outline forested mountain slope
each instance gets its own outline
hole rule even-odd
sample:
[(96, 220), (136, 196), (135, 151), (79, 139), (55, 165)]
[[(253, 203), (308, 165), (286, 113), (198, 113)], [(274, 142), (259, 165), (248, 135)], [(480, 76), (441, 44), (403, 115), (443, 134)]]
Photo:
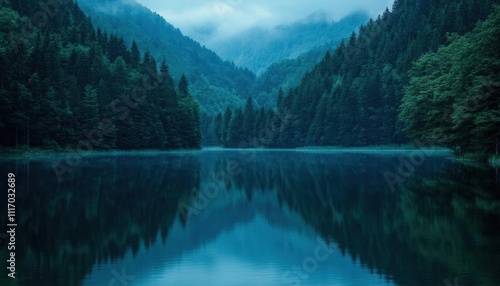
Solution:
[(327, 51), (334, 51), (334, 47), (339, 46), (324, 45), (308, 52), (295, 59), (289, 59), (273, 64), (266, 69), (265, 72), (258, 76), (255, 81), (252, 90), (252, 97), (256, 102), (258, 106), (269, 108), (276, 106), (278, 94), (280, 89), (285, 90), (289, 90), (299, 85), (303, 77), (315, 67), (321, 60)]
[(79, 0), (82, 9), (91, 17), (93, 24), (104, 32), (116, 34), (124, 38), (127, 44), (131, 44), (134, 39), (139, 46), (148, 51), (158, 61), (166, 60), (175, 80), (179, 80), (184, 73), (191, 84), (191, 93), (200, 103), (203, 113), (214, 114), (224, 110), (226, 106), (241, 106), (249, 95), (255, 75), (250, 71), (236, 67), (233, 63), (221, 60), (215, 53), (203, 47), (198, 43), (182, 34), (180, 30), (174, 27), (159, 15), (132, 0), (127, 1), (117, 0)]
[[(393, 7), (374, 21), (370, 21), (332, 53), (328, 53), (318, 65), (302, 79), (301, 84), (279, 99), (277, 109), (265, 118), (276, 117), (281, 119), (279, 126), (273, 128), (276, 134), (264, 142), (253, 142), (252, 145), (289, 147), (317, 145), (358, 146), (403, 143), (410, 141), (406, 136), (408, 122), (399, 120), (400, 107), (405, 90), (410, 83), (409, 72), (413, 64), (425, 53), (434, 52), (442, 45), (448, 44), (448, 33), (464, 34), (473, 30), (479, 20), (484, 20), (492, 11), (492, 4), (500, 2), (495, 0), (456, 0), (452, 1), (408, 0), (396, 0)], [(221, 144), (228, 146), (239, 145), (241, 140), (247, 142), (249, 137), (257, 138), (256, 129), (245, 130), (241, 129), (229, 130), (230, 124), (219, 124), (215, 119), (212, 126)], [(463, 126), (472, 126), (467, 124), (471, 119), (477, 123), (493, 120), (488, 126), (484, 124), (477, 127), (487, 129), (498, 125), (498, 117), (483, 117), (479, 119), (471, 117), (467, 120), (456, 122)], [(477, 71), (488, 77), (497, 79), (498, 66), (493, 64)], [(460, 89), (453, 89), (449, 96), (458, 97), (460, 91), (470, 92), (474, 85), (465, 85)], [(474, 63), (484, 64), (483, 61), (499, 59), (489, 53), (482, 53), (489, 56)], [(462, 59), (475, 54), (471, 49), (465, 49), (465, 53), (459, 54)], [(228, 122), (241, 120), (234, 117), (241, 113), (237, 110), (232, 112)], [(419, 115), (420, 120), (433, 115), (434, 109)], [(465, 79), (472, 80), (464, 74), (453, 74), (460, 76), (455, 83), (461, 82)], [(498, 42), (498, 37), (491, 43), (483, 42), (485, 49)], [(430, 71), (442, 66), (434, 62), (428, 69)], [(486, 101), (489, 110), (497, 106), (494, 102)], [(462, 141), (474, 133), (462, 132)], [(448, 101), (450, 109), (455, 108), (452, 101)], [(258, 121), (251, 126), (263, 126)], [(496, 97), (490, 95), (490, 101), (499, 96), (497, 91)], [(227, 138), (238, 138), (230, 142)], [(423, 101), (421, 106), (426, 106), (427, 102)], [(453, 132), (460, 128), (456, 125)], [(441, 92), (438, 88), (432, 92)], [(444, 142), (433, 142), (440, 145)], [(488, 90), (487, 85), (482, 90)], [(423, 75), (413, 72), (417, 76)]]
[[(45, 7), (38, 3), (15, 0), (8, 1), (2, 0), (0, 12), (0, 135), (0, 145), (10, 147), (21, 146), (64, 149), (68, 151), (81, 150), (134, 149), (158, 149), (199, 148), (201, 143), (199, 105), (190, 97), (187, 79), (182, 77), (177, 88), (164, 61), (159, 69), (155, 59), (147, 52), (143, 57), (136, 44), (127, 49), (122, 39), (114, 35), (105, 35), (94, 30), (90, 21), (72, 0)], [(39, 22), (41, 12), (47, 21)]]
[[(111, 32), (124, 37), (127, 44), (135, 39), (140, 46), (149, 51), (159, 61), (166, 58), (174, 80), (178, 80), (182, 74), (186, 75), (191, 84), (191, 93), (199, 101), (204, 114), (212, 116), (224, 110), (228, 106), (232, 108), (243, 106), (247, 97), (252, 96), (260, 106), (273, 106), (276, 102), (277, 92), (280, 86), (286, 89), (298, 84), (307, 71), (319, 62), (327, 49), (338, 45), (343, 38), (347, 38), (351, 32), (356, 30), (369, 19), (361, 12), (351, 14), (337, 22), (330, 23), (324, 16), (318, 17), (309, 16), (300, 22), (276, 27), (269, 31), (256, 28), (217, 44), (218, 51), (223, 52), (224, 58), (233, 62), (224, 61), (216, 54), (183, 34), (160, 16), (132, 0), (123, 1), (119, 0), (80, 0), (82, 9), (91, 16), (92, 21), (105, 32)], [(243, 67), (259, 65), (259, 78)], [(267, 69), (270, 64), (275, 65)]]
[(409, 83), (408, 72), (413, 62), (426, 52), (433, 51), (447, 42), (447, 33), (455, 32), (461, 34), (471, 30), (479, 20), (485, 19), (490, 12), (494, 1), (464, 0), (449, 1), (411, 0), (399, 0), (394, 3), (392, 12), (386, 11), (377, 21), (371, 21), (360, 29), (359, 35), (354, 35), (331, 55), (327, 55), (319, 65), (303, 79), (302, 84), (292, 91), (283, 101), (281, 108), (286, 109), (298, 118), (282, 131), (282, 142), (291, 145), (343, 145), (347, 146), (388, 144), (406, 141), (403, 132), (404, 127), (398, 120), (398, 112), (405, 86)]

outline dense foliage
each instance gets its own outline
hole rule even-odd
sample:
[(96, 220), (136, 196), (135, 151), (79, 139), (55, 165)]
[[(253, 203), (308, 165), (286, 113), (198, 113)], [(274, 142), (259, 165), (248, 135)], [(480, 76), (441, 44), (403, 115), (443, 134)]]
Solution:
[(199, 148), (201, 144), (199, 105), (189, 95), (186, 78), (181, 79), (178, 91), (164, 61), (160, 66), (159, 72), (155, 59), (147, 52), (142, 57), (135, 41), (129, 50), (121, 38), (94, 30), (90, 21), (73, 1), (43, 7), (39, 4), (17, 0), (7, 1), (3, 0), (0, 12), (0, 64), (1, 68), (0, 79), (0, 145), (11, 147), (19, 146), (61, 148), (72, 146), (82, 149), (140, 149), (149, 148), (160, 149)]
[[(249, 97), (244, 108), (239, 107), (233, 110), (228, 107), (224, 113), (220, 113), (213, 118), (206, 118), (201, 127), (207, 135), (204, 139), (204, 145), (209, 146), (222, 146), (228, 148), (250, 148), (273, 147), (278, 147), (279, 133), (281, 128), (284, 128), (290, 120), (289, 115), (280, 110), (275, 110), (255, 107), (253, 99)], [(283, 96), (283, 92), (280, 88), (278, 95), (279, 101)]]
[[(358, 146), (403, 143), (408, 142), (405, 131), (413, 131), (405, 127), (405, 121), (399, 121), (399, 111), (405, 89), (410, 82), (408, 73), (413, 63), (426, 53), (435, 51), (442, 45), (447, 43), (447, 33), (455, 33), (462, 35), (471, 31), (479, 20), (484, 20), (491, 11), (491, 6), (499, 1), (491, 0), (482, 1), (476, 0), (437, 1), (423, 0), (396, 0), (391, 11), (387, 10), (374, 21), (372, 19), (347, 41), (332, 53), (328, 52), (319, 64), (303, 78), (300, 85), (288, 91), (287, 95), (278, 100), (277, 114), (286, 114), (290, 120), (284, 120), (282, 126), (274, 129), (276, 133), (272, 142), (266, 146), (292, 147), (314, 145)], [(462, 129), (459, 140), (465, 141), (476, 132), (477, 135), (490, 136), (488, 140), (498, 140), (498, 133), (492, 134), (491, 128), (498, 125), (498, 119), (486, 111), (486, 114), (479, 115), (478, 122), (488, 122), (488, 131), (482, 127), (474, 131), (470, 129), (476, 125), (469, 124), (474, 117), (459, 119), (459, 112), (455, 115), (457, 123), (467, 127)], [(469, 64), (473, 66), (494, 59), (492, 64), (476, 68), (481, 72), (476, 79), (498, 80), (498, 77), (491, 74), (497, 67), (493, 48), (475, 55)], [(458, 87), (453, 91), (473, 93), (477, 90), (478, 83)], [(499, 42), (494, 36), (489, 42), (482, 40), (478, 44), (485, 48)], [(461, 65), (468, 64), (460, 61), (459, 56), (474, 54), (469, 48), (457, 55), (456, 62)], [(492, 96), (485, 110), (495, 110), (495, 96)], [(464, 94), (458, 95), (451, 92), (446, 95), (467, 98)], [(418, 115), (419, 119), (432, 123), (426, 116)], [(457, 76), (463, 75), (475, 70), (468, 69)], [(456, 82), (462, 82), (463, 78), (452, 79)], [(446, 63), (442, 63), (440, 67), (446, 70)], [(432, 64), (427, 70), (434, 70)]]
[(476, 152), (486, 154), (496, 152), (498, 155), (500, 140), (500, 6), (494, 6), (494, 12), (483, 22), (479, 23), (473, 31), (461, 37), (454, 35), (450, 35), (450, 44), (440, 48), (434, 53), (429, 53), (421, 57), (414, 65), (410, 73), (410, 82), (405, 91), (400, 117), (409, 135), (415, 140), (436, 142), (453, 149), (458, 153), (469, 152)]

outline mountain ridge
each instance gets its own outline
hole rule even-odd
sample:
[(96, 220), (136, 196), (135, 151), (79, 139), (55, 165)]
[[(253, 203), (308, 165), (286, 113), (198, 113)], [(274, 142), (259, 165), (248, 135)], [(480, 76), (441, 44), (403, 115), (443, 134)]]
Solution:
[(369, 20), (368, 15), (361, 11), (356, 11), (346, 16), (338, 21), (328, 21), (327, 17), (322, 13), (314, 13), (292, 23), (282, 24), (269, 29), (260, 27), (251, 28), (238, 35), (223, 39), (216, 43), (207, 43), (207, 47), (213, 50), (222, 58), (233, 62), (238, 66), (249, 69), (259, 76), (263, 74), (267, 69), (271, 65), (285, 60), (294, 59), (306, 53), (324, 46), (334, 46), (340, 43), (341, 40), (348, 37), (352, 32), (356, 31)]

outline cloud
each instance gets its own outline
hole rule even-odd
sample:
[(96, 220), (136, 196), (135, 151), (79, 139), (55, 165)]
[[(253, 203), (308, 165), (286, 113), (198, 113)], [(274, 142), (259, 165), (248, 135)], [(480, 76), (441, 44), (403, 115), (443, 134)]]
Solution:
[(226, 37), (255, 26), (266, 27), (271, 27), (281, 24), (295, 22), (319, 11), (328, 15), (329, 20), (338, 20), (352, 12), (362, 10), (367, 12), (370, 16), (375, 17), (387, 7), (391, 7), (394, 0), (312, 0), (308, 1), (286, 0), (255, 0), (251, 1), (245, 0), (171, 0), (167, 2), (152, 0), (136, 0), (140, 3), (161, 15), (169, 22), (182, 30), (184, 34), (202, 42), (208, 39)]

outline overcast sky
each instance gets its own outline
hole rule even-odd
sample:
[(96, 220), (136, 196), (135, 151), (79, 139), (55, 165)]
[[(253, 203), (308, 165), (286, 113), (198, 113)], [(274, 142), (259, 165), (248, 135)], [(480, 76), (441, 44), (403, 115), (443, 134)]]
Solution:
[(166, 1), (152, 0), (136, 0), (140, 3), (161, 15), (169, 22), (180, 29), (185, 34), (199, 41), (207, 37), (221, 37), (228, 36), (257, 25), (259, 26), (272, 27), (278, 24), (294, 22), (314, 13), (321, 11), (326, 13), (330, 20), (337, 20), (354, 11), (363, 10), (373, 17), (381, 13), (387, 7), (391, 8), (394, 0), (290, 0), (170, 0)]

